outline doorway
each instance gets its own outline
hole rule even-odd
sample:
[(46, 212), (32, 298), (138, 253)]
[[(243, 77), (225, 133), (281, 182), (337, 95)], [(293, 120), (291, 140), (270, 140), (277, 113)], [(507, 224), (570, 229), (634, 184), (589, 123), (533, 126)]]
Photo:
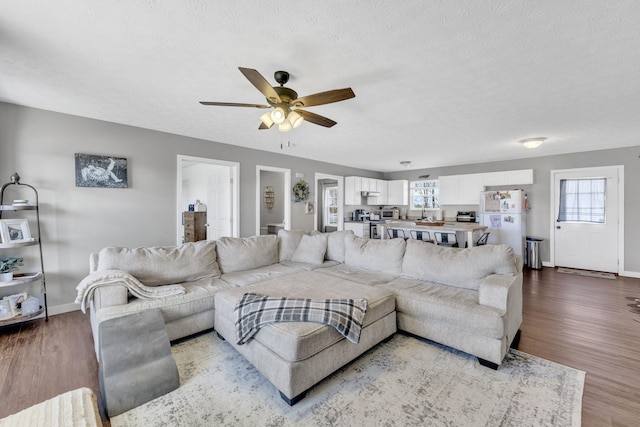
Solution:
[(239, 163), (205, 158), (177, 155), (177, 231), (176, 240), (178, 244), (183, 243), (184, 231), (182, 218), (183, 212), (189, 210), (189, 205), (195, 204), (198, 199), (206, 210), (206, 219), (205, 223), (207, 240), (214, 240), (224, 236), (239, 237)]
[[(279, 168), (270, 166), (256, 165), (256, 235), (267, 234), (270, 232), (275, 233), (280, 229), (291, 230), (291, 173), (290, 169)], [(270, 187), (269, 191), (273, 191), (273, 205), (270, 209), (265, 206), (265, 197), (266, 187)]]
[(551, 191), (552, 223), (550, 248), (552, 263), (556, 266), (616, 273), (623, 272), (623, 262), (624, 235), (623, 166), (611, 166), (551, 171)]
[(315, 202), (316, 206), (316, 213), (314, 217), (314, 229), (323, 232), (342, 230), (344, 229), (343, 207), (344, 182), (344, 177), (320, 173), (315, 173), (315, 178), (316, 198)]

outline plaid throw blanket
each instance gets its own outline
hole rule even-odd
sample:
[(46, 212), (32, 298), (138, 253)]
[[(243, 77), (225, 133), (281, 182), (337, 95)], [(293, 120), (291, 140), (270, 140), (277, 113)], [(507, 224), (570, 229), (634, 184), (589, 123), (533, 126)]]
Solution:
[(234, 311), (236, 315), (237, 344), (243, 344), (253, 337), (264, 324), (275, 322), (313, 322), (332, 326), (347, 339), (355, 344), (359, 342), (361, 328), (367, 307), (367, 299), (336, 299), (316, 300), (297, 298), (273, 297), (251, 293), (245, 293), (241, 299), (236, 305)]

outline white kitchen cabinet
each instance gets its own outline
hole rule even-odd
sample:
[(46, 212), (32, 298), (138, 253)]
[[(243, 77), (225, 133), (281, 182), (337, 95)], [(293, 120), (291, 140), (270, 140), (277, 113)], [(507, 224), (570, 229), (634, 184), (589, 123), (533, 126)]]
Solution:
[(484, 190), (483, 179), (482, 174), (466, 174), (464, 175), (459, 175), (443, 176), (439, 177), (439, 202), (440, 206), (447, 205), (478, 205), (480, 202), (480, 192)]
[(370, 238), (370, 225), (367, 221), (366, 223), (362, 222), (344, 222), (344, 229), (353, 231), (354, 234), (359, 237)]
[(391, 181), (387, 181), (387, 200), (386, 205), (394, 206), (409, 205), (409, 180), (393, 180)]
[(533, 169), (527, 169), (521, 170), (504, 171), (485, 173), (482, 174), (482, 181), (484, 186), (493, 186), (516, 185), (526, 185), (533, 184)]
[(482, 181), (482, 174), (467, 174), (463, 175), (459, 175), (458, 192), (458, 205), (480, 205), (480, 194), (485, 188)]
[(351, 176), (345, 178), (345, 186), (344, 195), (345, 205), (361, 205), (362, 203), (361, 190), (362, 192), (362, 178), (360, 177)]
[(439, 203), (441, 207), (444, 205), (454, 205), (458, 204), (458, 194), (459, 176), (455, 175), (451, 176), (439, 176)]
[(524, 185), (533, 184), (533, 169), (524, 169), (526, 170), (521, 170), (505, 171), (505, 185)]
[(380, 196), (371, 196), (367, 197), (367, 205), (374, 206), (378, 205), (381, 206), (388, 204), (388, 181), (382, 180), (375, 180), (376, 189), (371, 191), (375, 191), (380, 193)]

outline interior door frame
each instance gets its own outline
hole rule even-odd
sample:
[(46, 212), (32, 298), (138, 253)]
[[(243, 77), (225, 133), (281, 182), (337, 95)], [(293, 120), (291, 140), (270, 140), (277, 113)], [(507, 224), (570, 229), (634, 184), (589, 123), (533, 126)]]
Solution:
[(549, 267), (555, 267), (555, 232), (556, 220), (555, 203), (558, 196), (559, 196), (555, 185), (556, 175), (562, 173), (571, 173), (575, 172), (587, 174), (593, 174), (597, 175), (605, 170), (616, 169), (618, 173), (618, 235), (618, 275), (626, 275), (624, 267), (625, 263), (624, 246), (624, 165), (613, 165), (611, 166), (604, 166), (580, 168), (553, 170), (550, 171), (550, 247), (550, 256)]
[(282, 197), (284, 201), (284, 230), (291, 230), (291, 197), (290, 197), (292, 189), (291, 180), (291, 170), (289, 169), (262, 165), (256, 165), (256, 206), (255, 204), (256, 211), (255, 215), (256, 221), (256, 230), (255, 234), (256, 236), (260, 235), (261, 220), (260, 215), (262, 199), (261, 171), (278, 172), (284, 174), (284, 196)]
[(190, 161), (228, 167), (230, 167), (232, 184), (231, 182), (232, 198), (231, 209), (232, 231), (233, 237), (239, 237), (239, 227), (240, 223), (239, 218), (239, 173), (240, 163), (215, 159), (177, 154), (177, 173), (176, 210), (177, 214), (176, 223), (176, 241), (178, 245), (182, 243), (182, 213), (185, 209), (181, 204), (182, 199), (183, 161)]
[[(319, 181), (326, 179), (336, 180), (338, 184), (338, 223), (337, 230), (340, 231), (344, 229), (344, 177), (341, 176), (315, 172), (315, 187), (316, 191), (315, 204), (316, 207), (320, 206), (320, 198), (325, 197), (319, 190)], [(318, 230), (318, 215), (317, 212), (314, 216), (314, 230)]]

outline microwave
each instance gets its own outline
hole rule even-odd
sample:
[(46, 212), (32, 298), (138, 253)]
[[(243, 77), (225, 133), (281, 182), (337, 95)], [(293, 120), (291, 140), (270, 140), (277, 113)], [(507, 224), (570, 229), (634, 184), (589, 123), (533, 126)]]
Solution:
[(397, 209), (385, 209), (379, 211), (380, 219), (380, 220), (391, 219), (398, 219), (399, 217), (399, 210)]

